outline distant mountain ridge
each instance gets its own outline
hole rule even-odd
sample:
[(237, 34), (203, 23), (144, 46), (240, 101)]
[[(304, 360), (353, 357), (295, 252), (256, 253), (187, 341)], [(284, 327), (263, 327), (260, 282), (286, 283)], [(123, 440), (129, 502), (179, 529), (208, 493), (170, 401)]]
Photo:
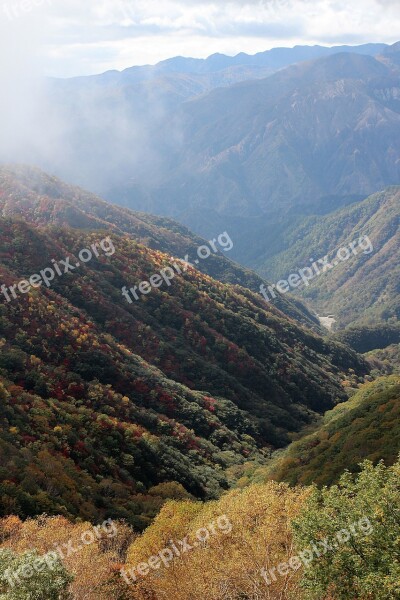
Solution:
[[(316, 209), (324, 196), (348, 196), (376, 191), (376, 187), (400, 181), (400, 169), (397, 159), (400, 151), (397, 133), (400, 121), (400, 105), (394, 92), (392, 101), (380, 92), (391, 87), (399, 89), (399, 79), (387, 66), (371, 57), (343, 53), (288, 68), (266, 79), (214, 91), (203, 98), (184, 104), (182, 109), (183, 149), (178, 149), (173, 160), (175, 169), (167, 180), (162, 181), (160, 192), (171, 194), (170, 186), (179, 191), (164, 209), (176, 216), (188, 213), (191, 207), (217, 211), (220, 215), (250, 217), (267, 213), (276, 217), (282, 210), (312, 208)], [(153, 207), (162, 208), (162, 198), (153, 193)], [(348, 162), (358, 146), (360, 157)], [(372, 127), (378, 118), (379, 127)]]
[(255, 69), (254, 74), (257, 75), (257, 69), (267, 69), (272, 72), (286, 67), (295, 63), (327, 56), (341, 52), (350, 52), (365, 55), (376, 56), (384, 52), (390, 45), (382, 43), (374, 43), (352, 46), (344, 45), (328, 47), (318, 45), (310, 46), (304, 46), (298, 45), (292, 48), (275, 48), (252, 55), (242, 52), (234, 56), (229, 56), (219, 53), (211, 55), (205, 59), (189, 58), (179, 56), (161, 61), (155, 65), (133, 66), (120, 71), (113, 70), (97, 75), (68, 78), (68, 82), (95, 82), (99, 84), (134, 83), (162, 76), (174, 74), (194, 74), (201, 75), (220, 72), (224, 70), (251, 67)]
[(308, 215), (328, 213), (386, 187), (400, 183), (400, 76), (392, 65), (369, 56), (343, 53), (286, 68), (265, 79), (216, 90), (201, 98), (184, 103), (167, 130), (163, 144), (169, 148), (169, 159), (159, 179), (148, 185), (138, 179), (131, 184), (126, 182), (109, 191), (107, 197), (116, 202), (158, 214), (168, 215), (184, 223), (201, 235), (209, 235), (223, 223), (232, 230), (238, 241), (234, 256), (243, 264), (254, 265), (260, 255), (266, 254), (270, 245), (280, 238), (285, 229)]
[[(164, 194), (183, 170), (182, 157), (189, 156), (197, 150), (185, 136), (185, 121), (193, 110), (196, 122), (197, 104), (189, 101), (205, 96), (217, 105), (208, 104), (205, 113), (203, 107), (196, 129), (215, 121), (219, 96), (212, 95), (213, 90), (222, 87), (233, 92), (224, 99), (227, 120), (238, 101), (244, 114), (234, 114), (239, 123), (229, 123), (229, 128), (235, 130), (241, 125), (247, 130), (249, 126), (249, 101), (241, 99), (233, 84), (246, 84), (255, 79), (261, 81), (275, 72), (305, 60), (327, 59), (341, 52), (350, 57), (371, 58), (385, 53), (388, 47), (383, 44), (356, 47), (342, 46), (331, 48), (317, 47), (303, 47), (275, 49), (250, 57), (242, 53), (235, 57), (214, 56), (204, 60), (178, 58), (168, 60), (153, 66), (137, 67), (120, 72), (109, 72), (97, 76), (48, 81), (48, 123), (46, 119), (42, 129), (61, 131), (59, 138), (60, 152), (55, 151), (49, 156), (28, 157), (26, 162), (39, 164), (48, 171), (56, 173), (66, 179), (113, 199), (124, 190), (125, 201), (130, 207), (169, 215), (169, 197), (163, 206), (154, 189), (161, 185)], [(233, 196), (226, 164), (223, 179), (217, 186), (206, 178), (203, 187), (213, 186), (212, 194)], [(210, 141), (210, 160), (215, 160), (212, 149), (218, 141), (218, 135), (227, 140), (232, 136), (222, 123), (216, 125)], [(203, 179), (211, 165), (201, 165), (201, 154), (197, 161), (186, 168), (203, 169)], [(250, 196), (254, 193), (244, 185), (239, 191), (240, 195)], [(255, 102), (262, 89), (251, 86), (248, 91), (255, 94)], [(193, 174), (190, 170), (187, 174), (187, 183), (192, 183)], [(250, 124), (252, 130), (257, 123), (257, 112)], [(238, 170), (237, 176), (248, 170), (247, 164)], [(196, 214), (191, 222), (185, 221), (191, 228), (198, 219)], [(192, 201), (188, 198), (188, 213), (193, 212)], [(187, 108), (181, 111), (182, 103), (187, 103)], [(217, 69), (229, 62), (228, 68)], [(289, 71), (295, 78), (297, 71)], [(189, 135), (197, 135), (195, 131), (189, 131)], [(67, 126), (68, 134), (62, 132)], [(294, 146), (290, 153), (297, 152)], [(221, 212), (217, 203), (216, 212)], [(254, 208), (248, 216), (254, 215)], [(279, 185), (276, 194), (280, 193)]]

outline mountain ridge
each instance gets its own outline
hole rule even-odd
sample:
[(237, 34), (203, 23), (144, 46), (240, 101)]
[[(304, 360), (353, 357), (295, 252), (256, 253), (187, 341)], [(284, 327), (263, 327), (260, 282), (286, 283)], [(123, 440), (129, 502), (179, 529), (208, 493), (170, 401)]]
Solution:
[[(3, 284), (0, 305), (1, 455), (0, 484), (5, 504), (13, 506), (14, 513), (24, 517), (42, 512), (92, 519), (99, 513), (127, 519), (140, 528), (148, 523), (162, 499), (148, 493), (155, 485), (177, 483), (188, 493), (201, 498), (217, 497), (228, 485), (225, 467), (267, 455), (272, 448), (287, 444), (293, 434), (325, 410), (348, 398), (342, 383), (350, 377), (356, 387), (368, 372), (368, 363), (344, 345), (331, 342), (306, 329), (246, 288), (221, 283), (191, 266), (172, 282), (129, 304), (122, 296), (121, 287), (149, 280), (153, 274), (170, 265), (171, 255), (144, 246), (131, 234), (107, 230), (42, 225), (49, 215), (57, 217), (48, 196), (39, 195), (38, 203), (32, 203), (38, 224), (29, 223), (22, 213), (0, 217), (0, 271)], [(27, 289), (23, 283), (15, 299), (3, 292), (52, 265), (68, 261), (77, 266), (81, 250), (99, 242), (100, 236), (108, 236), (115, 251), (109, 255), (93, 256), (90, 262), (51, 280), (51, 285)], [(13, 202), (11, 187), (0, 180), (0, 202)], [(23, 204), (24, 189), (16, 186), (15, 200)], [(56, 180), (44, 178), (44, 183), (58, 189)]]
[[(0, 165), (0, 213), (3, 217), (19, 215), (36, 226), (54, 225), (59, 226), (68, 225), (76, 228), (105, 229), (109, 228), (121, 234), (130, 234), (145, 245), (154, 250), (158, 250), (183, 258), (189, 252), (189, 258), (194, 258), (196, 249), (206, 241), (195, 235), (184, 226), (170, 219), (132, 211), (117, 205), (111, 205), (97, 196), (79, 188), (66, 184), (56, 177), (51, 177), (38, 169), (16, 165), (7, 167)], [(210, 256), (208, 260), (197, 264), (199, 270), (225, 283), (239, 284), (257, 293), (264, 282), (258, 275), (232, 261), (226, 256), (220, 254)], [(317, 319), (301, 304), (294, 299), (289, 303), (282, 294), (277, 300), (276, 306), (289, 316), (310, 327), (317, 329)]]
[(219, 53), (215, 53), (204, 59), (178, 56), (163, 60), (154, 65), (133, 66), (120, 70), (112, 70), (96, 75), (67, 78), (71, 80), (80, 81), (97, 78), (103, 78), (109, 82), (110, 78), (118, 73), (136, 77), (135, 81), (139, 80), (141, 74), (144, 79), (152, 75), (152, 72), (158, 75), (173, 72), (196, 74), (213, 72), (237, 66), (254, 66), (275, 69), (283, 68), (295, 62), (301, 62), (305, 60), (311, 60), (320, 56), (344, 51), (374, 56), (385, 52), (389, 45), (382, 43), (370, 43), (352, 46), (344, 45), (329, 47), (319, 45), (309, 46), (297, 45), (291, 48), (282, 47), (256, 53), (252, 55), (243, 52), (230, 56)]

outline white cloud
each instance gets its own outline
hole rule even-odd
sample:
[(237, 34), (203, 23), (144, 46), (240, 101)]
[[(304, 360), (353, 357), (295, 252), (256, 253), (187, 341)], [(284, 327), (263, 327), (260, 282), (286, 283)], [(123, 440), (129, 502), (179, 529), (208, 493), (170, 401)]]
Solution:
[[(178, 54), (187, 56), (204, 57), (214, 52), (233, 54), (243, 51), (253, 53), (279, 45), (360, 43), (371, 41), (384, 41), (390, 43), (397, 41), (400, 29), (400, 12), (398, 0), (299, 0), (94, 0), (0, 0), (0, 15), (2, 6), (13, 6), (16, 16), (10, 21), (4, 9), (1, 18), (6, 28), (26, 31), (22, 46), (31, 46), (33, 38), (42, 59), (42, 65), (48, 74), (64, 76), (94, 73), (113, 68), (123, 68), (137, 64), (153, 63)], [(1, 38), (2, 56), (6, 53), (9, 41)], [(21, 7), (30, 3), (31, 10), (24, 13)], [(19, 34), (14, 39), (22, 39)]]

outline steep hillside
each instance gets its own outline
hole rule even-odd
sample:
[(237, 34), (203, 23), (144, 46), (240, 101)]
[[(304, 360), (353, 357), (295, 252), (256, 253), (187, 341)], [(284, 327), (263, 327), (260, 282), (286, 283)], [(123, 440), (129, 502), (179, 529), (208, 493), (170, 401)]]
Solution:
[(373, 325), (362, 325), (349, 327), (334, 334), (333, 339), (349, 346), (359, 353), (365, 353), (380, 349), (384, 349), (391, 345), (400, 344), (400, 323), (396, 320), (388, 323), (384, 322), (377, 322)]
[[(313, 217), (306, 220), (299, 226), (290, 228), (284, 235), (284, 245), (289, 249), (272, 257), (258, 260), (258, 268), (263, 274), (274, 281), (286, 279), (288, 275), (310, 265), (310, 258), (317, 260), (328, 254), (331, 267), (323, 274), (313, 279), (308, 287), (299, 288), (298, 292), (320, 315), (332, 314), (337, 322), (335, 327), (340, 328), (349, 325), (375, 325), (379, 322), (393, 322), (394, 329), (400, 316), (400, 235), (399, 231), (400, 217), (400, 187), (391, 187), (356, 204), (324, 217)], [(346, 249), (340, 256), (350, 254), (348, 260), (339, 260), (336, 255), (341, 248)], [(359, 248), (358, 240), (366, 235), (372, 244), (362, 243)], [(349, 249), (352, 242), (356, 242), (355, 253)], [(366, 347), (359, 351), (367, 351), (373, 347)], [(387, 343), (395, 343), (395, 338)]]
[[(140, 526), (159, 504), (157, 493), (141, 496), (157, 484), (175, 481), (197, 497), (213, 497), (228, 485), (224, 469), (289, 442), (291, 434), (346, 397), (342, 382), (350, 368), (360, 377), (368, 370), (364, 362), (343, 346), (328, 342), (290, 320), (274, 307), (267, 308), (261, 298), (243, 287), (225, 285), (180, 262), (183, 273), (172, 282), (129, 304), (120, 289), (148, 279), (171, 264), (171, 256), (145, 247), (129, 236), (100, 230), (34, 227), (22, 220), (0, 219), (1, 331), (1, 500), (3, 514), (11, 511), (22, 516), (44, 512), (92, 518), (99, 513), (127, 518)], [(95, 245), (105, 251), (78, 267), (82, 251)], [(35, 273), (34, 285), (41, 270), (42, 283), (29, 289), (28, 279)], [(56, 267), (64, 269), (66, 264), (73, 266), (55, 277)], [(49, 288), (43, 281), (47, 272)]]
[(337, 481), (345, 469), (355, 472), (360, 462), (365, 459), (377, 462), (382, 459), (389, 465), (394, 464), (400, 451), (400, 378), (397, 374), (387, 377), (382, 377), (371, 383), (366, 384), (347, 402), (326, 413), (320, 426), (312, 433), (293, 443), (266, 467), (256, 470), (250, 479), (254, 481), (266, 480), (270, 478), (295, 484), (309, 484), (313, 482), (322, 485), (328, 485)]
[(124, 184), (107, 196), (118, 201), (124, 201), (134, 207), (177, 218), (199, 233), (210, 235), (223, 221), (238, 238), (234, 256), (249, 265), (266, 253), (272, 242), (277, 244), (285, 228), (305, 214), (324, 214), (392, 184), (400, 182), (400, 131), (399, 74), (388, 64), (370, 57), (343, 53), (287, 68), (266, 79), (215, 90), (206, 96), (184, 104), (170, 124), (179, 135), (171, 145), (166, 171), (150, 184)]
[(372, 367), (372, 374), (380, 374), (384, 375), (391, 374), (396, 374), (400, 375), (400, 343), (396, 344), (392, 344), (382, 349), (374, 350), (366, 354), (365, 357)]
[[(7, 217), (20, 217), (37, 226), (69, 226), (80, 229), (104, 229), (121, 234), (128, 234), (151, 249), (158, 250), (183, 259), (186, 255), (191, 263), (197, 258), (197, 248), (205, 243), (205, 240), (195, 235), (185, 227), (172, 220), (143, 213), (139, 213), (107, 203), (96, 196), (79, 188), (67, 185), (60, 180), (32, 167), (18, 165), (0, 166), (0, 215)], [(263, 280), (255, 273), (231, 261), (228, 257), (231, 253), (219, 247), (219, 252), (210, 256), (207, 260), (198, 262), (197, 268), (204, 273), (222, 282), (240, 285), (258, 293)], [(276, 306), (287, 315), (314, 329), (318, 329), (317, 319), (305, 307), (302, 303), (294, 298), (290, 301), (280, 294), (276, 301)], [(236, 240), (232, 239), (232, 243), (234, 248)], [(220, 234), (227, 230), (221, 229)]]

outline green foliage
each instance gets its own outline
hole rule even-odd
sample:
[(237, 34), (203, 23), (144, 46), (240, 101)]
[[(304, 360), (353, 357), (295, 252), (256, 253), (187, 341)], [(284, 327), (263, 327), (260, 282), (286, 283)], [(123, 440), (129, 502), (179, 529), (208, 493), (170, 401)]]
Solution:
[(400, 325), (397, 321), (392, 323), (383, 323), (366, 326), (350, 327), (335, 334), (332, 338), (340, 342), (347, 344), (359, 353), (366, 353), (378, 349), (383, 349), (391, 345), (400, 343)]
[(383, 349), (375, 350), (368, 353), (365, 356), (372, 368), (371, 374), (376, 375), (400, 374), (400, 344), (393, 344)]
[(394, 375), (380, 378), (373, 382), (365, 384), (350, 400), (339, 405), (325, 414), (321, 422), (312, 433), (306, 434), (279, 453), (265, 466), (257, 468), (248, 474), (242, 482), (251, 481), (257, 482), (267, 480), (271, 478), (293, 484), (301, 483), (307, 485), (314, 482), (320, 485), (335, 483), (345, 469), (357, 472), (359, 463), (366, 458), (376, 462), (382, 459), (389, 465), (394, 463), (400, 450), (400, 377)]
[[(230, 485), (225, 470), (253, 459), (261, 461), (273, 448), (285, 446), (292, 435), (347, 395), (342, 384), (351, 368), (362, 378), (368, 367), (353, 351), (322, 338), (298, 325), (275, 307), (267, 307), (261, 297), (242, 287), (225, 285), (192, 268), (166, 286), (129, 305), (122, 296), (121, 287), (148, 279), (171, 261), (171, 256), (149, 249), (126, 236), (113, 234), (116, 253), (111, 257), (100, 256), (73, 273), (55, 279), (51, 288), (41, 287), (0, 306), (4, 337), (0, 339), (0, 374), (5, 392), (0, 398), (0, 514), (13, 513), (23, 517), (44, 512), (94, 520), (99, 514), (127, 520), (139, 528), (145, 528), (161, 507), (170, 490), (174, 498), (178, 490), (166, 487), (159, 495), (147, 491), (163, 483), (178, 482), (187, 493), (198, 498), (216, 498)], [(91, 232), (64, 228), (39, 229), (22, 221), (0, 220), (1, 278), (9, 285), (38, 272), (55, 260), (70, 256), (74, 265), (79, 251), (104, 238), (104, 231)], [(8, 252), (15, 239), (19, 244)]]
[[(321, 316), (333, 314), (336, 320), (335, 328), (339, 329), (351, 325), (374, 327), (379, 323), (388, 323), (398, 331), (398, 322), (400, 315), (399, 295), (400, 265), (399, 225), (400, 187), (394, 186), (325, 216), (314, 216), (303, 219), (286, 230), (281, 241), (284, 248), (270, 256), (261, 256), (253, 266), (264, 276), (275, 281), (282, 279), (308, 265), (310, 258), (319, 259), (326, 255), (334, 261), (337, 250), (368, 234), (373, 246), (373, 251), (366, 255), (359, 248), (357, 254), (314, 279), (309, 285), (295, 292)], [(368, 351), (373, 343), (382, 344), (384, 336), (379, 336), (379, 331), (374, 332), (365, 330), (360, 339), (352, 339)]]
[(71, 597), (67, 589), (73, 578), (67, 571), (56, 553), (47, 561), (35, 550), (19, 554), (7, 549), (0, 549), (0, 600), (69, 600)]
[(359, 600), (397, 600), (400, 595), (400, 460), (387, 469), (381, 462), (375, 467), (368, 461), (364, 461), (360, 475), (354, 477), (347, 473), (342, 476), (338, 485), (320, 490), (315, 489), (313, 495), (307, 500), (306, 505), (294, 522), (295, 540), (298, 549), (308, 548), (314, 542), (328, 538), (331, 542), (343, 528), (351, 532), (351, 526), (356, 524), (356, 534), (343, 535), (332, 550), (313, 560), (304, 572), (302, 584), (306, 591), (306, 598), (318, 600), (330, 597), (340, 600), (355, 598)]

